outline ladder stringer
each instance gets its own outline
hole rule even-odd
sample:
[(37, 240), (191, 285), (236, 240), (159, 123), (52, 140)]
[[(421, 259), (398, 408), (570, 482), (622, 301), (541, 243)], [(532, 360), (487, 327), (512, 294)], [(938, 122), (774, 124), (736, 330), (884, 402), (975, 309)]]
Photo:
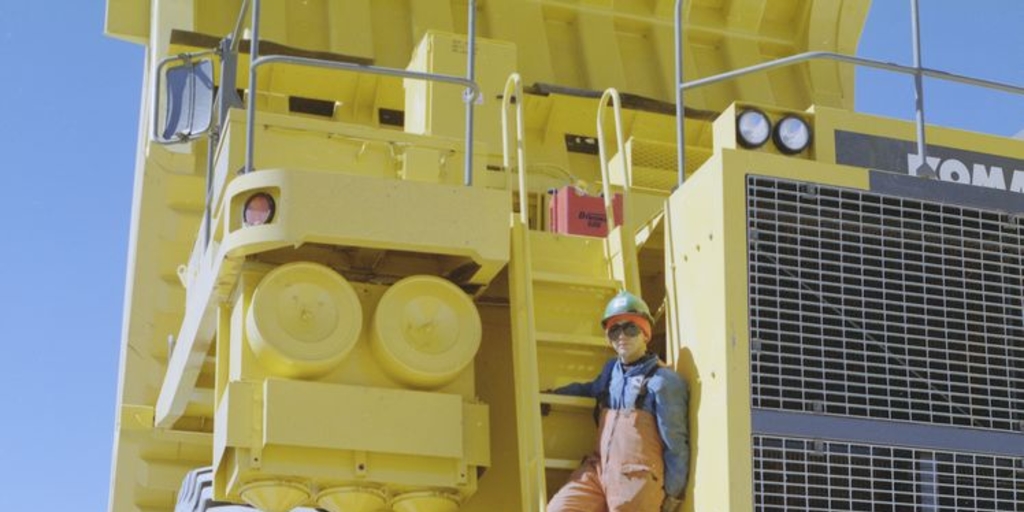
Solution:
[(546, 504), (543, 439), (541, 425), (540, 397), (538, 379), (538, 357), (536, 345), (536, 327), (529, 239), (529, 229), (518, 217), (514, 217), (512, 223), (511, 257), (509, 262), (512, 348), (514, 378), (517, 385), (516, 406), (521, 496), (524, 509), (531, 512), (541, 512)]
[(608, 164), (609, 170), (609, 179), (614, 185), (621, 187), (623, 203), (622, 209), (623, 215), (622, 222), (611, 229), (605, 240), (605, 253), (610, 266), (610, 274), (612, 278), (622, 283), (624, 289), (637, 296), (641, 296), (640, 274), (639, 270), (637, 233), (641, 230), (635, 226), (633, 207), (633, 198), (631, 192), (629, 161), (628, 155), (620, 153), (614, 156)]
[(612, 278), (622, 284), (623, 289), (637, 296), (641, 296), (640, 276), (636, 242), (634, 231), (628, 223), (624, 223), (611, 231), (606, 238), (606, 248), (605, 252), (609, 263)]
[(639, 226), (635, 232), (634, 243), (638, 251), (649, 241), (663, 221), (665, 217), (665, 208), (656, 213)]

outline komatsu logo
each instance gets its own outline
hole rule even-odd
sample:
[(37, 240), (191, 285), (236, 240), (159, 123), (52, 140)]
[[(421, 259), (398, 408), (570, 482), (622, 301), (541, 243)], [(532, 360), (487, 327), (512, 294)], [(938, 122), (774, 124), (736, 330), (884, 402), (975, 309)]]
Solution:
[[(927, 165), (941, 181), (950, 182), (1024, 194), (1024, 160), (954, 148), (929, 145), (927, 149)], [(836, 131), (836, 163), (917, 176), (922, 163), (914, 142), (852, 132)]]
[[(995, 165), (987, 165), (983, 163), (969, 163), (953, 158), (942, 159), (938, 157), (927, 156), (927, 166), (935, 171), (939, 180), (1009, 191), (1020, 193), (1024, 193), (1024, 171), (1017, 169), (1007, 170)], [(921, 156), (915, 153), (907, 155), (907, 170), (910, 175), (917, 176), (921, 163)]]

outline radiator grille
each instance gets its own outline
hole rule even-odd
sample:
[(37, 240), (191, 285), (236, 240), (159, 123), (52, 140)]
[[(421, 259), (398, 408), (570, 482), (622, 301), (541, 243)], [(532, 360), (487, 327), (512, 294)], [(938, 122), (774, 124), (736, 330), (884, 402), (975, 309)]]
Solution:
[(1018, 218), (1003, 213), (771, 178), (748, 178), (748, 211), (752, 403), (756, 407), (1021, 432), (1024, 428), (1024, 332), (1022, 328), (1022, 236), (1024, 232)]
[(753, 440), (754, 464), (754, 510), (766, 512), (801, 511), (903, 511), (912, 512), (953, 511), (1024, 511), (1024, 470), (1019, 459), (960, 453), (929, 451), (823, 441), (755, 436)]

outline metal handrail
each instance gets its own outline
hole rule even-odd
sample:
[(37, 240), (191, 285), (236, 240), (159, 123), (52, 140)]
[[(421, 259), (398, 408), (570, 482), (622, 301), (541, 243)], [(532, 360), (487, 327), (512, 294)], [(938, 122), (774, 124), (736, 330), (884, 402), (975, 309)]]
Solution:
[(243, 0), (242, 4), (239, 10), (239, 14), (231, 34), (231, 42), (230, 51), (233, 53), (237, 53), (240, 44), (241, 36), (241, 32), (243, 25), (244, 16), (249, 7), (251, 0)]
[(915, 121), (917, 152), (921, 159), (921, 163), (917, 170), (917, 175), (925, 177), (935, 177), (935, 172), (927, 165), (925, 131), (924, 96), (922, 66), (918, 0), (911, 0), (912, 16), (911, 14), (912, 31), (913, 65), (916, 71), (914, 75), (915, 93)]
[(682, 25), (682, 8), (683, 0), (676, 0), (674, 13), (675, 17), (674, 30), (674, 40), (676, 83), (676, 102), (677, 136), (678, 156), (677, 185), (681, 187), (685, 179), (685, 170), (684, 166), (685, 152), (685, 124), (684, 90), (682, 86), (684, 82), (683, 71), (683, 48)]
[[(480, 87), (471, 79), (442, 74), (411, 71), (402, 69), (381, 67), (290, 56), (273, 56), (259, 57), (259, 24), (261, 0), (252, 0), (251, 42), (249, 78), (249, 100), (247, 104), (246, 115), (247, 130), (246, 137), (246, 158), (243, 172), (253, 172), (255, 125), (255, 97), (258, 69), (266, 64), (282, 63), (397, 77), (461, 85), (467, 88), (464, 100), (467, 102), (467, 131), (466, 136), (464, 185), (468, 186), (472, 184), (472, 160), (473, 146), (472, 113), (473, 105), (481, 96)], [(473, 75), (475, 44), (475, 14), (471, 13), (469, 24), (469, 74)], [(469, 5), (471, 11), (475, 11), (475, 0), (470, 0)]]
[[(821, 51), (813, 51), (798, 54), (708, 77), (691, 81), (681, 84), (681, 89), (687, 90), (735, 78), (749, 74), (817, 59), (832, 60), (911, 75), (916, 74), (918, 69), (914, 67), (843, 54)], [(920, 71), (924, 77), (935, 78), (993, 89), (1011, 93), (1024, 95), (1024, 87), (982, 79), (922, 67)]]
[(608, 233), (616, 227), (614, 212), (614, 205), (610, 187), (610, 173), (606, 153), (603, 127), (605, 108), (610, 98), (612, 100), (617, 148), (619, 154), (623, 161), (624, 173), (623, 210), (628, 203), (628, 192), (632, 184), (631, 174), (625, 156), (621, 115), (621, 100), (618, 91), (614, 88), (609, 88), (604, 91), (598, 106), (597, 125), (597, 134), (602, 180), (602, 191), (603, 191)]
[(502, 120), (503, 166), (507, 173), (511, 168), (510, 161), (508, 119), (508, 111), (512, 101), (515, 100), (516, 120), (516, 132), (515, 136), (519, 190), (518, 196), (520, 209), (520, 217), (524, 226), (528, 226), (528, 201), (526, 181), (525, 132), (524, 124), (523, 89), (521, 76), (517, 73), (512, 73), (507, 80), (502, 93)]
[[(277, 63), (292, 64), (346, 71), (353, 71), (371, 74), (439, 82), (463, 86), (471, 90), (474, 96), (481, 94), (479, 86), (473, 82), (461, 77), (440, 74), (419, 72), (399, 69), (330, 61), (299, 57), (274, 55), (257, 58), (251, 65), (251, 75), (255, 75), (255, 71), (264, 65)], [(250, 82), (250, 100), (247, 105), (247, 123), (246, 154), (245, 169), (247, 173), (252, 171), (254, 147), (253, 143), (255, 123), (255, 102), (253, 97), (254, 82)], [(472, 148), (467, 148), (467, 152), (471, 152)]]
[(675, 25), (676, 29), (677, 85), (677, 141), (679, 153), (678, 185), (682, 185), (684, 180), (684, 164), (685, 154), (683, 92), (691, 89), (729, 80), (750, 74), (818, 59), (835, 61), (915, 76), (917, 146), (922, 165), (926, 166), (926, 148), (924, 142), (924, 105), (921, 78), (928, 77), (1021, 95), (1024, 95), (1024, 87), (926, 68), (920, 65), (920, 32), (917, 20), (917, 0), (912, 0), (915, 66), (908, 66), (849, 55), (823, 51), (810, 51), (687, 82), (682, 82), (682, 31), (681, 8), (682, 0), (677, 0)]

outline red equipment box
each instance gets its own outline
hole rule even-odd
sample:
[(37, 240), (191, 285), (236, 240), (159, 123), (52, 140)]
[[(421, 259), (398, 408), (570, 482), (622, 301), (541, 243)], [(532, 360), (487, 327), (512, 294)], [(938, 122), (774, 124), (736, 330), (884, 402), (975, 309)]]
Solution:
[[(603, 196), (590, 196), (579, 193), (575, 187), (566, 186), (550, 192), (552, 196), (549, 205), (549, 230), (556, 233), (587, 236), (602, 237), (607, 236), (606, 217)], [(613, 208), (617, 225), (622, 223), (622, 199), (621, 194), (615, 194), (613, 201)]]

